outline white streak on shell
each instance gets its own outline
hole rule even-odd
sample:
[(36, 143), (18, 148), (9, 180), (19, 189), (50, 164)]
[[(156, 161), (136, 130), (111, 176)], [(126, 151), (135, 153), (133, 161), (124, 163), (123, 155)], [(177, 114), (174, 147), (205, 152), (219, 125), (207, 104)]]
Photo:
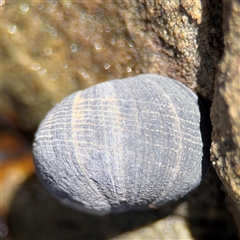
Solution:
[(203, 145), (200, 130), (200, 115), (196, 95), (185, 86), (172, 79), (157, 75), (147, 74), (125, 79), (109, 81), (72, 94), (51, 110), (41, 124), (36, 135), (34, 149), (35, 163), (40, 178), (46, 187), (63, 202), (81, 210), (101, 214), (125, 211), (130, 209), (145, 208), (151, 204), (157, 206), (169, 201), (178, 199), (200, 184), (202, 173), (202, 149)]

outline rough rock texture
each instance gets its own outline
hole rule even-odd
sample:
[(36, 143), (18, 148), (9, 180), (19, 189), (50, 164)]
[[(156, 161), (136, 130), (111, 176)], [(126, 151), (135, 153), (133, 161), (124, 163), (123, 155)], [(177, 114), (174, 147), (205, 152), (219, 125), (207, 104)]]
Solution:
[(213, 126), (211, 155), (211, 159), (214, 166), (228, 193), (235, 203), (238, 210), (237, 213), (235, 209), (236, 222), (238, 225), (240, 231), (240, 42), (240, 1), (224, 1), (224, 9), (223, 20), (225, 50), (223, 58), (220, 63), (215, 85), (215, 92), (211, 114), (211, 118)]
[(212, 97), (214, 80), (217, 69), (217, 65), (222, 53), (222, 31), (221, 27), (222, 15), (222, 5), (220, 1), (202, 1), (198, 0), (194, 1), (172, 1), (166, 0), (162, 1), (142, 0), (137, 1), (118, 1), (120, 12), (124, 20), (129, 33), (135, 43), (142, 61), (148, 63), (148, 71), (160, 73), (162, 75), (166, 75), (181, 81), (186, 85), (197, 92), (206, 98), (211, 99)]
[(222, 30), (221, 26), (222, 16), (222, 6), (219, 0), (208, 1), (166, 1), (152, 1), (148, 0), (118, 1), (105, 2), (98, 0), (93, 2), (50, 1), (44, 2), (12, 2), (4, 1), (2, 6), (3, 20), (1, 25), (3, 50), (2, 98), (3, 102), (2, 108), (5, 115), (13, 119), (21, 129), (34, 130), (47, 111), (63, 98), (72, 92), (100, 82), (116, 78), (121, 78), (142, 73), (156, 73), (174, 78), (182, 82), (208, 99), (212, 98), (214, 78), (222, 51)]

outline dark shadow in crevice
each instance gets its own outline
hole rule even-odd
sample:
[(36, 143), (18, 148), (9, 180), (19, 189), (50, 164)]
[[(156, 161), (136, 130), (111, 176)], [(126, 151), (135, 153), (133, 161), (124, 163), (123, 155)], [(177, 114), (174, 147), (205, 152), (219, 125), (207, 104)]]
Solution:
[(211, 165), (210, 158), (211, 137), (212, 130), (212, 126), (211, 122), (210, 115), (211, 102), (205, 99), (200, 96), (198, 96), (198, 102), (200, 113), (200, 128), (203, 145), (203, 149), (202, 150), (203, 154), (202, 163), (202, 180), (203, 180), (207, 173)]
[(197, 72), (197, 92), (202, 96), (207, 99), (212, 100), (213, 93), (214, 89), (214, 82), (216, 74), (218, 70), (218, 66), (219, 62), (222, 57), (224, 49), (224, 44), (222, 23), (223, 9), (222, 0), (202, 0), (202, 19), (201, 23), (198, 28), (197, 42), (198, 46), (198, 51), (200, 59), (200, 65)]
[(188, 223), (189, 228), (194, 239), (199, 240), (211, 239), (226, 240), (238, 240), (238, 233), (232, 216), (228, 210), (226, 200), (226, 195), (221, 182), (216, 174), (214, 169), (211, 166), (208, 173), (203, 180), (201, 185), (196, 189), (186, 196), (186, 200), (188, 203), (188, 208), (189, 214), (186, 219)]
[[(204, 175), (203, 180), (200, 186), (192, 192), (186, 196), (189, 208), (188, 225), (194, 239), (199, 240), (209, 239), (228, 240), (228, 239), (237, 240), (238, 236), (237, 230), (232, 217), (227, 208), (225, 192), (223, 186), (210, 162), (210, 151), (212, 127), (210, 117), (211, 102), (205, 99), (211, 100), (214, 92), (214, 83), (216, 74), (217, 74), (219, 62), (221, 59), (224, 51), (223, 32), (222, 24), (223, 8), (222, 1), (216, 0), (202, 0), (202, 22), (198, 29), (197, 44), (198, 42), (198, 50), (200, 57), (200, 65), (197, 74), (197, 91), (199, 94), (199, 104), (201, 116), (201, 121), (200, 125), (204, 146), (203, 148), (204, 158), (206, 162), (210, 163), (210, 168), (207, 174)], [(208, 165), (203, 165), (203, 172), (204, 172)]]
[(57, 239), (61, 240), (78, 239), (109, 239), (125, 232), (134, 230), (141, 227), (146, 226), (158, 220), (163, 218), (172, 213), (173, 209), (177, 206), (177, 203), (165, 205), (159, 210), (136, 212), (131, 212), (119, 214), (111, 214), (104, 216), (95, 216), (82, 213), (71, 209), (61, 204), (50, 195), (42, 186), (34, 175), (25, 182), (16, 194), (13, 199), (8, 217), (8, 224), (11, 234), (14, 239)]

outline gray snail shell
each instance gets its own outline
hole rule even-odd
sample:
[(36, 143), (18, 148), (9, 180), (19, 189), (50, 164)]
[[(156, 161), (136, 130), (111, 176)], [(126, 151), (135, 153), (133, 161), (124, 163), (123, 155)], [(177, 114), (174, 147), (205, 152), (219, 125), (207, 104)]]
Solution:
[(64, 203), (82, 211), (102, 215), (113, 212), (120, 212), (158, 207), (167, 202), (178, 200), (200, 184), (203, 173), (203, 143), (200, 130), (200, 114), (197, 95), (182, 84), (170, 78), (151, 74), (146, 74), (119, 80), (114, 80), (96, 85), (81, 91), (75, 92), (63, 100), (50, 111), (40, 125), (36, 135), (33, 149), (36, 169), (40, 179), (50, 192)]

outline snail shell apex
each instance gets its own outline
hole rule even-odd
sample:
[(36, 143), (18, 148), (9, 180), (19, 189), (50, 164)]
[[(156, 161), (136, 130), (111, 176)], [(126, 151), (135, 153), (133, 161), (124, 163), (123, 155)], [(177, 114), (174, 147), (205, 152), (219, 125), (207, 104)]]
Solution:
[(40, 179), (53, 195), (66, 204), (83, 211), (98, 214), (104, 214), (112, 212), (121, 212), (136, 209), (145, 209), (151, 206), (159, 206), (169, 201), (178, 200), (200, 184), (202, 176), (203, 146), (200, 129), (200, 114), (196, 95), (182, 84), (170, 78), (151, 74), (147, 74), (120, 80), (115, 80), (99, 84), (72, 94), (63, 100), (50, 111), (40, 125), (35, 137), (34, 150), (35, 165)]

